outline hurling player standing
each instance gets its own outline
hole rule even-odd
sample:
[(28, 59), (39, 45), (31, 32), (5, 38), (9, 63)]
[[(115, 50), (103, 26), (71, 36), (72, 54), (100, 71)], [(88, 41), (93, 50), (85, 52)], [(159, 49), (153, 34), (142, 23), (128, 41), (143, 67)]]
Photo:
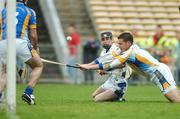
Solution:
[[(43, 68), (43, 64), (41, 60), (39, 55), (38, 40), (36, 22), (36, 14), (33, 10), (28, 7), (27, 8), (28, 0), (15, 0), (17, 1), (16, 10), (16, 56), (31, 67), (32, 71), (30, 75), (29, 82), (26, 87), (24, 92), (22, 95), (22, 99), (30, 105), (36, 104), (35, 103), (33, 94), (33, 90), (38, 80), (42, 73)], [(2, 34), (0, 40), (0, 62), (2, 67), (1, 69), (3, 73), (0, 77), (2, 81), (6, 79), (6, 62), (7, 44), (6, 36), (7, 32), (7, 28), (6, 21), (7, 15), (6, 17), (7, 10), (8, 9), (4, 8), (1, 13), (0, 17), (1, 33)], [(1, 90), (0, 91), (1, 94), (3, 89)], [(4, 85), (5, 85), (5, 81), (4, 81)]]

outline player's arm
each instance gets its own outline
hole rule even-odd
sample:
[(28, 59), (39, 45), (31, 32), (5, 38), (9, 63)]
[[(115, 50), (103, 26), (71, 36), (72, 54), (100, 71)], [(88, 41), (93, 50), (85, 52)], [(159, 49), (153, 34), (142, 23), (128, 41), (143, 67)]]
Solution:
[(29, 38), (32, 44), (34, 49), (39, 53), (38, 42), (37, 28), (36, 19), (36, 13), (31, 9), (30, 8), (31, 14), (29, 25), (30, 26), (29, 31)]
[(96, 70), (98, 69), (103, 70), (107, 70), (105, 69), (110, 70), (107, 68), (103, 68), (103, 67), (108, 65), (108, 63), (112, 62), (115, 58), (116, 57), (118, 56), (116, 55), (120, 55), (120, 49), (119, 48), (117, 49), (113, 50), (115, 51), (109, 52), (107, 53), (102, 56), (99, 57), (90, 63), (86, 64), (79, 64), (77, 65), (81, 67), (81, 69), (86, 70)]
[(109, 59), (104, 60), (98, 60), (99, 58), (97, 58), (98, 62), (89, 64), (77, 64), (82, 68), (80, 69), (91, 70), (98, 70), (96, 69), (105, 70), (110, 70), (118, 67), (124, 64), (130, 56), (132, 53), (132, 49), (130, 49), (128, 50), (122, 54), (123, 55), (118, 54), (114, 51), (110, 54), (108, 55), (111, 57), (113, 56), (114, 59), (111, 60), (111, 62), (108, 62), (108, 64), (106, 60), (107, 60)]
[(38, 50), (38, 40), (37, 29), (35, 28), (30, 28), (29, 33), (29, 37), (33, 46), (34, 49), (37, 50)]
[[(90, 63), (86, 64), (76, 64), (81, 67), (82, 70), (99, 70), (97, 69), (104, 70), (109, 70), (113, 68), (119, 67), (120, 63), (121, 64), (118, 59), (117, 59), (112, 60), (111, 58), (111, 62), (107, 61), (110, 59), (106, 58), (108, 59), (103, 59), (101, 60), (102, 57), (97, 58), (95, 61), (94, 61)], [(109, 54), (110, 57), (113, 55)], [(115, 65), (116, 64), (118, 65)]]
[(104, 70), (109, 70), (123, 66), (126, 61), (127, 63), (127, 61), (130, 57), (132, 55), (133, 49), (129, 48), (131, 49), (129, 49), (122, 54), (120, 55), (116, 54), (116, 52), (112, 52), (112, 53), (115, 58), (116, 59), (111, 62), (107, 64), (103, 64), (100, 66), (99, 67)]
[(119, 60), (115, 59), (112, 63), (108, 63), (104, 64), (103, 63), (95, 64), (76, 64), (83, 70), (99, 70), (97, 69), (102, 70), (109, 70), (113, 68), (118, 67), (121, 63), (120, 64)]

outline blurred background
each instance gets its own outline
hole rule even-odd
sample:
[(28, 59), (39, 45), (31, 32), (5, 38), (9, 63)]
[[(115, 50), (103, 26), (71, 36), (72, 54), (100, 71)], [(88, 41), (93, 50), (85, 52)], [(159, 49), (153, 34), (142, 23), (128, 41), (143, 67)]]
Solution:
[[(86, 63), (91, 61), (96, 58), (101, 50), (99, 35), (102, 31), (111, 31), (115, 37), (124, 31), (130, 31), (134, 36), (135, 43), (146, 49), (155, 57), (160, 61), (166, 63), (170, 68), (177, 83), (180, 84), (180, 21), (179, 4), (178, 0), (29, 0), (29, 6), (35, 10), (37, 15), (37, 22), (41, 57), (50, 60), (60, 62), (73, 64), (77, 63)], [(56, 65), (50, 64), (45, 64), (42, 76), (40, 82), (57, 83), (88, 84), (101, 83), (106, 79), (106, 76), (100, 76), (95, 72), (83, 72), (79, 70), (71, 69)], [(134, 73), (128, 83), (136, 85), (149, 84), (149, 80)], [(18, 79), (18, 82), (26, 82), (28, 75), (29, 68), (26, 66), (18, 70), (21, 75)]]

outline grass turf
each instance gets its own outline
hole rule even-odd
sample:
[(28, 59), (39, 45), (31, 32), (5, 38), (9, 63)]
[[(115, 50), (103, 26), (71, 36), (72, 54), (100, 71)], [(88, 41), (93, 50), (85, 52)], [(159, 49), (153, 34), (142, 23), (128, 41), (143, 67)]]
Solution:
[[(173, 119), (180, 119), (180, 104), (176, 103), (169, 103), (160, 92), (156, 86), (129, 86), (126, 96), (127, 102), (110, 102), (96, 103), (91, 100), (91, 93), (99, 86), (95, 85), (74, 85), (52, 84), (38, 84), (34, 93), (36, 97), (36, 105), (29, 106), (21, 100), (21, 95), (25, 87), (24, 85), (17, 85), (17, 105), (16, 114), (19, 119), (78, 119), (135, 119), (133, 118), (140, 119), (164, 119), (168, 118)], [(0, 109), (0, 119), (8, 119), (8, 117), (5, 110)]]

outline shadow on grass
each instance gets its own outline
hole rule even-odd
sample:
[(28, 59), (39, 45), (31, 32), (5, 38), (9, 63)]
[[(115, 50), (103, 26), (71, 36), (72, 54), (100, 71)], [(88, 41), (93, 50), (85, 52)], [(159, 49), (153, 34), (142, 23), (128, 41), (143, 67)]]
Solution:
[(63, 101), (65, 102), (63, 103), (70, 103), (68, 102), (73, 103), (170, 103), (171, 105), (171, 102), (163, 100), (133, 100), (121, 101), (123, 102), (119, 101), (111, 101), (99, 102), (95, 102), (92, 100), (78, 100), (68, 99)]
[(129, 101), (124, 102), (126, 103), (169, 103), (171, 102), (160, 100), (131, 100)]
[(151, 104), (149, 103), (155, 104), (153, 103), (161, 104), (159, 103), (170, 104), (174, 104), (168, 101), (162, 100), (135, 100), (121, 101), (123, 102), (117, 101), (111, 101), (99, 102), (95, 102), (92, 100), (76, 100), (68, 99), (70, 100), (65, 100), (64, 103), (79, 103), (83, 104), (88, 103), (98, 103), (96, 104), (101, 103), (138, 103), (139, 104), (144, 103), (148, 103)]

